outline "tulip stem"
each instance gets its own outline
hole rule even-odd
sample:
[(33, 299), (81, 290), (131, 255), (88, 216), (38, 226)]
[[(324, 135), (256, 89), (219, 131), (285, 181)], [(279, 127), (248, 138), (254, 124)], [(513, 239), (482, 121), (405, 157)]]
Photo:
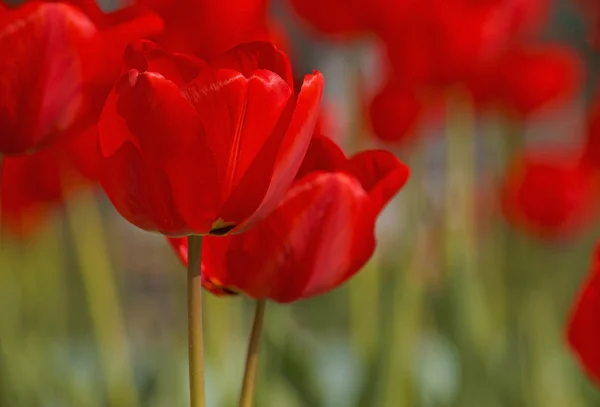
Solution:
[(187, 270), (188, 324), (189, 371), (191, 407), (205, 407), (204, 360), (203, 342), (202, 321), (202, 295), (201, 270), (202, 236), (188, 236), (188, 270)]
[(3, 234), (2, 225), (3, 221), (2, 216), (2, 181), (3, 175), (2, 177), (3, 171), (3, 160), (4, 156), (0, 153), (0, 248), (2, 248)]
[(253, 400), (259, 357), (260, 340), (263, 326), (266, 304), (266, 300), (260, 298), (256, 303), (255, 313), (248, 350), (245, 368), (242, 390), (240, 398), (239, 407), (251, 407), (253, 404)]

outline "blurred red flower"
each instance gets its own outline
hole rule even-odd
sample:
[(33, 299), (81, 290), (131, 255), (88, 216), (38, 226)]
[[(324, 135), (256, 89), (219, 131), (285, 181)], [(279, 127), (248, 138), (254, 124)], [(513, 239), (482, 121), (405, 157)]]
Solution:
[(596, 96), (591, 108), (588, 113), (587, 122), (587, 127), (586, 142), (584, 152), (584, 159), (587, 164), (597, 169), (600, 169), (600, 93), (597, 92)]
[(143, 42), (129, 48), (126, 58), (129, 69), (118, 82), (108, 99), (99, 123), (99, 141), (101, 152), (101, 182), (107, 194), (121, 215), (138, 227), (172, 236), (195, 234), (222, 234), (248, 226), (271, 211), (291, 184), (305, 154), (317, 119), (324, 83), (322, 75), (317, 72), (306, 76), (301, 91), (295, 95), (290, 64), (286, 56), (269, 43), (250, 43), (239, 46), (218, 57), (206, 62), (187, 55), (166, 53), (149, 42)]
[(56, 139), (83, 131), (96, 121), (105, 98), (118, 75), (123, 51), (129, 41), (158, 33), (162, 28), (162, 21), (154, 15), (132, 15), (127, 19), (121, 19), (122, 13), (103, 19), (103, 25), (98, 27), (80, 9), (65, 3), (27, 3), (19, 8), (0, 10), (0, 129), (0, 154), (20, 154), (33, 151), (46, 146)]
[(418, 89), (414, 87), (408, 87), (392, 82), (388, 82), (384, 86), (373, 99), (369, 107), (369, 114), (373, 132), (379, 139), (387, 142), (406, 143), (414, 139), (417, 134), (416, 129), (417, 124), (426, 108), (426, 102), (418, 93)]
[[(538, 15), (542, 13), (546, 0), (535, 0), (527, 3), (521, 0), (492, 0), (482, 1), (460, 0), (449, 1), (439, 0), (432, 3), (420, 2), (401, 2), (412, 5), (403, 11), (404, 18), (400, 19), (397, 8), (386, 13), (382, 11), (382, 16), (388, 15), (393, 17), (382, 21), (375, 31), (385, 42), (392, 67), (399, 79), (409, 84), (417, 83), (439, 86), (444, 86), (454, 83), (467, 83), (482, 71), (495, 64), (510, 44), (514, 43), (537, 19)], [(386, 3), (381, 0), (374, 3)]]
[(572, 350), (576, 355), (580, 363), (590, 377), (600, 386), (600, 321), (599, 317), (600, 313), (600, 244), (597, 244), (593, 256), (592, 264), (587, 278), (580, 290), (578, 297), (574, 304), (567, 330), (567, 338)]
[[(409, 178), (409, 169), (390, 153), (385, 151), (366, 151), (347, 159), (337, 145), (324, 136), (314, 136), (294, 184), (270, 216), (246, 233), (218, 238), (208, 237), (203, 242), (203, 273), (206, 288), (217, 293), (232, 293), (241, 291), (254, 298), (266, 298), (282, 303), (286, 303), (319, 295), (334, 289), (360, 270), (373, 253), (375, 246), (374, 228), (377, 217), (387, 203), (400, 189)], [(183, 262), (187, 260), (187, 238), (168, 239)]]
[(597, 193), (597, 173), (590, 167), (582, 164), (579, 156), (566, 154), (558, 151), (530, 151), (515, 159), (508, 171), (502, 189), (502, 204), (505, 217), (513, 225), (544, 238), (568, 237), (586, 227), (596, 215)]
[(290, 4), (299, 17), (319, 32), (330, 35), (345, 38), (364, 32), (367, 28), (367, 21), (365, 17), (368, 12), (369, 5), (357, 0), (290, 0)]
[(268, 0), (137, 0), (138, 4), (146, 6), (156, 11), (164, 18), (166, 25), (165, 33), (157, 40), (160, 46), (170, 51), (188, 53), (204, 58), (211, 58), (226, 51), (231, 48), (242, 43), (248, 42), (269, 40), (269, 29), (267, 17), (268, 5)]
[(526, 115), (536, 110), (553, 103), (566, 101), (575, 97), (581, 89), (584, 81), (584, 65), (577, 53), (568, 47), (556, 44), (545, 44), (541, 45), (521, 45), (513, 47), (502, 57), (488, 81), (494, 85), (494, 96), (495, 102), (521, 115)]
[[(39, 230), (45, 223), (46, 218), (60, 206), (69, 193), (78, 188), (91, 186), (97, 173), (96, 144), (91, 142), (98, 139), (93, 137), (93, 129), (72, 139), (68, 143), (60, 142), (54, 144), (48, 148), (30, 155), (10, 156), (3, 159), (0, 181), (0, 218), (3, 232), (16, 239), (26, 239)], [(78, 161), (86, 161), (83, 169), (75, 163)]]

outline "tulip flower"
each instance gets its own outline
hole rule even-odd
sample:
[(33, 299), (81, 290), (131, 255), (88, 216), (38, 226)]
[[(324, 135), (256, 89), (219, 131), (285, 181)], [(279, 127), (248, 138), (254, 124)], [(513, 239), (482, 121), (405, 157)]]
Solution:
[[(374, 228), (377, 217), (386, 204), (408, 180), (409, 169), (387, 151), (366, 151), (347, 159), (337, 145), (324, 136), (315, 136), (293, 185), (270, 216), (245, 233), (218, 238), (208, 237), (203, 241), (203, 270), (204, 286), (213, 292), (222, 294), (242, 292), (254, 298), (286, 303), (308, 298), (330, 291), (358, 272), (371, 256), (375, 248)], [(181, 237), (169, 240), (182, 261), (187, 262), (187, 240)]]
[(502, 204), (505, 217), (512, 224), (543, 238), (554, 238), (572, 235), (587, 226), (594, 217), (597, 200), (597, 175), (593, 169), (582, 163), (579, 156), (556, 152), (530, 151), (515, 160), (509, 169), (502, 190)]
[(497, 102), (523, 116), (553, 103), (567, 101), (575, 97), (581, 89), (584, 82), (584, 70), (583, 61), (574, 51), (567, 47), (554, 44), (514, 47), (507, 51), (495, 68), (495, 72), (489, 80), (495, 87), (495, 98)]
[(157, 43), (163, 48), (170, 51), (188, 53), (204, 58), (212, 58), (242, 43), (257, 41), (265, 41), (269, 40), (268, 13), (268, 0), (136, 0), (137, 4), (146, 6), (158, 13), (165, 20), (166, 28), (162, 36), (157, 39)]
[(122, 216), (138, 227), (171, 236), (222, 234), (245, 229), (268, 214), (282, 197), (293, 180), (305, 154), (318, 116), (324, 83), (322, 75), (317, 72), (306, 76), (301, 91), (295, 95), (291, 68), (287, 57), (268, 42), (243, 44), (214, 59), (203, 61), (188, 55), (166, 53), (147, 41), (131, 46), (126, 57), (127, 70), (118, 82), (107, 100), (99, 122), (100, 170), (101, 182), (109, 198)]
[(365, 8), (369, 8), (364, 3), (356, 0), (290, 0), (290, 4), (299, 17), (319, 32), (342, 37), (346, 37), (354, 35), (367, 30), (367, 22), (365, 18)]
[(597, 169), (600, 169), (600, 97), (599, 99), (600, 94), (597, 94), (594, 102), (587, 115), (587, 130), (585, 147), (584, 152), (584, 159), (587, 164)]
[(417, 124), (423, 113), (426, 107), (425, 101), (419, 97), (417, 89), (404, 86), (390, 82), (385, 85), (373, 99), (371, 102), (369, 110), (370, 119), (374, 134), (380, 139), (387, 142), (391, 142), (406, 143), (413, 139), (417, 134), (416, 130)]
[(66, 3), (28, 3), (15, 9), (0, 10), (0, 129), (0, 154), (11, 155), (31, 152), (51, 144), (54, 140), (81, 132), (96, 122), (105, 97), (118, 76), (123, 50), (129, 41), (158, 33), (162, 28), (162, 23), (158, 17), (151, 15), (136, 17), (110, 25), (99, 27), (79, 9)]
[(93, 137), (93, 128), (66, 142), (59, 142), (41, 151), (32, 154), (4, 157), (0, 180), (0, 215), (2, 231), (15, 240), (27, 240), (45, 225), (48, 218), (61, 207), (68, 194), (80, 188), (92, 186), (97, 172), (96, 146), (92, 141), (97, 139)]
[(598, 318), (600, 314), (600, 244), (597, 244), (594, 253), (590, 272), (581, 289), (572, 311), (567, 331), (567, 339), (572, 350), (577, 357), (582, 367), (596, 384), (600, 386), (600, 345), (600, 322)]

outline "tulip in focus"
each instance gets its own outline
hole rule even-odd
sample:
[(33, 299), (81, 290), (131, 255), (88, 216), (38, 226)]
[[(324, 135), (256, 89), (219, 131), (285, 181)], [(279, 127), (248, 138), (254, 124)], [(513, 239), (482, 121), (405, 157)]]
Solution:
[(322, 75), (317, 72), (306, 76), (300, 92), (295, 94), (290, 64), (286, 56), (269, 43), (250, 43), (241, 45), (207, 62), (188, 55), (166, 53), (149, 42), (141, 42), (129, 48), (126, 58), (128, 68), (113, 90), (107, 101), (98, 126), (101, 155), (101, 182), (108, 196), (121, 215), (138, 227), (171, 236), (222, 234), (243, 230), (267, 215), (272, 210), (291, 184), (306, 152), (318, 116), (324, 83)]
[[(256, 299), (269, 299), (283, 304), (323, 294), (337, 287), (358, 272), (372, 255), (376, 245), (374, 233), (376, 219), (389, 200), (402, 188), (409, 176), (409, 168), (387, 151), (365, 151), (348, 159), (336, 144), (324, 136), (315, 136), (293, 185), (270, 216), (245, 233), (218, 238), (206, 237), (203, 244), (203, 274), (205, 288), (218, 294), (242, 292)], [(182, 261), (187, 263), (187, 241), (184, 237), (169, 240)]]

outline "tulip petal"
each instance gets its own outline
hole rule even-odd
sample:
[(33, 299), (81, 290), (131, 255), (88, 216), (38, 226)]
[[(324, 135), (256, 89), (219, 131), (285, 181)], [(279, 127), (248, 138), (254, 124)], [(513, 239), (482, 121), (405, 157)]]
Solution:
[(320, 171), (333, 172), (342, 168), (347, 163), (347, 158), (341, 148), (332, 140), (328, 137), (321, 135), (315, 134), (312, 138), (309, 146), (300, 168), (296, 176), (296, 181), (313, 172)]
[(267, 42), (252, 42), (239, 45), (211, 60), (210, 64), (213, 69), (231, 69), (241, 73), (249, 79), (256, 70), (267, 70), (275, 73), (288, 83), (291, 89), (294, 89), (294, 83), (291, 65), (286, 55), (272, 44)]
[[(218, 198), (214, 160), (207, 146), (206, 137), (199, 117), (194, 108), (180, 93), (176, 85), (157, 74), (148, 72), (142, 73), (133, 70), (122, 77), (116, 88), (108, 98), (98, 127), (102, 154), (108, 160), (127, 145), (135, 146), (136, 156), (141, 153), (135, 168), (122, 163), (123, 171), (141, 171), (140, 176), (149, 176), (160, 168), (162, 172), (157, 175), (157, 185), (162, 178), (161, 188), (144, 184), (131, 174), (124, 180), (108, 180), (105, 176), (102, 182), (105, 187), (110, 183), (115, 183), (115, 190), (107, 191), (116, 207), (121, 199), (112, 198), (111, 194), (133, 194), (137, 192), (115, 191), (119, 188), (134, 189), (139, 193), (150, 193), (146, 196), (126, 197), (131, 203), (132, 209), (118, 208), (120, 213), (134, 224), (150, 230), (155, 229), (135, 217), (133, 213), (139, 206), (141, 213), (178, 213), (171, 224), (164, 224), (160, 229), (162, 233), (172, 235), (180, 233), (177, 217), (183, 218), (194, 233), (207, 233), (216, 214)], [(171, 199), (179, 205), (177, 210), (162, 211), (145, 208), (145, 200), (160, 194), (170, 195), (161, 199)], [(107, 176), (120, 177), (119, 173), (110, 171)], [(127, 160), (122, 152), (117, 160)], [(174, 230), (168, 230), (167, 226), (174, 226)], [(129, 188), (127, 182), (134, 183)], [(128, 147), (128, 154), (133, 154)]]
[(260, 206), (252, 216), (244, 221), (244, 225), (251, 225), (267, 216), (274, 208), (289, 188), (299, 170), (309, 145), (320, 110), (320, 105), (324, 87), (324, 78), (318, 71), (310, 75), (306, 75), (302, 89), (298, 97), (295, 110), (276, 159), (274, 171), (268, 190)]
[(572, 313), (567, 335), (568, 342), (586, 371), (595, 382), (600, 385), (600, 299), (600, 246), (597, 246), (595, 253), (591, 272), (584, 285)]
[(144, 161), (138, 149), (131, 144), (127, 143), (105, 160), (101, 173), (101, 183), (107, 195), (117, 210), (123, 217), (136, 226), (147, 231), (155, 231), (167, 235), (175, 236), (189, 234), (189, 229), (179, 213), (170, 185), (167, 174), (158, 167), (149, 164)]
[(409, 177), (410, 171), (409, 167), (404, 164), (391, 153), (383, 150), (378, 150), (374, 151), (367, 151), (357, 154), (348, 161), (344, 167), (343, 170), (357, 178), (368, 193), (374, 209), (377, 213), (381, 211), (389, 201), (400, 189), (407, 181)]
[(248, 79), (239, 73), (231, 70), (204, 70), (197, 79), (182, 89), (183, 94), (195, 107), (204, 124), (206, 131), (209, 148), (216, 160), (218, 183), (221, 193), (220, 202), (224, 207), (220, 217), (227, 223), (239, 223), (256, 209), (262, 200), (269, 185), (272, 170), (284, 132), (280, 130), (280, 120), (291, 98), (291, 89), (280, 77), (269, 71), (257, 71)]
[(96, 30), (91, 21), (82, 13), (66, 4), (54, 3), (36, 3), (25, 5), (16, 10), (7, 12), (0, 16), (0, 48), (5, 56), (0, 59), (0, 127), (3, 131), (0, 135), (0, 152), (5, 153), (22, 153), (48, 144), (50, 137), (69, 126), (74, 119), (82, 103), (82, 86), (83, 82), (81, 60), (82, 44), (96, 34)]
[(224, 287), (234, 287), (256, 298), (269, 298), (279, 302), (289, 302), (331, 289), (356, 271), (371, 254), (375, 240), (367, 234), (361, 235), (365, 242), (356, 254), (353, 245), (355, 241), (354, 219), (357, 215), (362, 216), (369, 205), (368, 196), (357, 181), (346, 174), (317, 172), (296, 183), (279, 206), (267, 219), (243, 234), (204, 239), (204, 259), (207, 276), (223, 283)]
[(180, 87), (196, 78), (202, 69), (207, 66), (206, 62), (198, 58), (189, 55), (181, 54), (171, 54), (161, 49), (153, 42), (146, 40), (140, 40), (130, 44), (125, 51), (125, 60), (126, 66), (130, 69), (135, 69), (141, 72), (149, 71), (160, 74)]

